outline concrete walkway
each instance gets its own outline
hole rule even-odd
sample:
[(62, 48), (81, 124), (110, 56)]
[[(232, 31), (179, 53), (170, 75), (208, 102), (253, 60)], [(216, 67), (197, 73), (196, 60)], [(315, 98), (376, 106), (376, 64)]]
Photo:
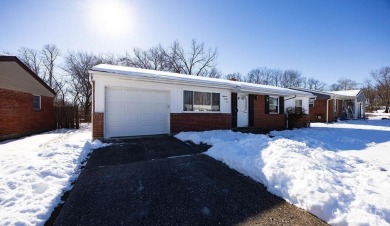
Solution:
[(55, 221), (54, 225), (238, 225), (325, 225), (322, 221), (306, 212), (267, 192), (265, 187), (233, 170), (222, 163), (200, 153), (208, 148), (184, 143), (172, 137), (163, 136), (119, 141), (112, 145), (94, 151)]

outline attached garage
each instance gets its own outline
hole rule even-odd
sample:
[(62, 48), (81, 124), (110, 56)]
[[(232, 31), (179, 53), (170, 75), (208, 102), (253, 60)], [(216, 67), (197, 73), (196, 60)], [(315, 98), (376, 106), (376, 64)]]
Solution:
[(136, 136), (142, 135), (169, 134), (168, 124), (169, 126), (168, 91), (149, 90), (141, 90), (119, 87), (106, 87), (105, 90), (105, 130), (106, 137)]

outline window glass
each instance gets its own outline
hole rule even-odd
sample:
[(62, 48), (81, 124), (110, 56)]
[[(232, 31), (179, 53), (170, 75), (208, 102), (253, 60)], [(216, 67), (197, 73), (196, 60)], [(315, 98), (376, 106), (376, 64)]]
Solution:
[(303, 110), (302, 105), (302, 100), (296, 99), (295, 102), (295, 113), (302, 113)]
[(274, 113), (278, 114), (279, 112), (279, 97), (273, 96), (269, 96), (269, 113)]
[(183, 101), (184, 103), (183, 107), (183, 111), (220, 111), (220, 94), (218, 93), (199, 92), (191, 91), (184, 91)]
[(33, 95), (33, 102), (32, 100), (33, 104), (32, 102), (33, 108), (35, 110), (40, 110), (41, 108), (41, 97), (39, 96)]
[(314, 101), (316, 101), (312, 98), (310, 98), (309, 101), (309, 107), (314, 107)]
[(218, 93), (212, 93), (212, 111), (220, 111), (220, 94)]
[(194, 111), (211, 111), (211, 93), (201, 92), (194, 92)]
[(297, 100), (296, 98), (295, 103), (295, 107), (302, 107), (302, 100)]
[(184, 98), (183, 98), (184, 100), (183, 111), (193, 111), (193, 92), (191, 91), (184, 91)]

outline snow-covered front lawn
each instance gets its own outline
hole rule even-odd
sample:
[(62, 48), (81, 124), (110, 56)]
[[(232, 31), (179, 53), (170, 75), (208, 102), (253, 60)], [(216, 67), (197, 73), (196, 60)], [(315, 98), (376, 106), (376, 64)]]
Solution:
[(206, 143), (213, 146), (205, 153), (218, 160), (222, 161), (230, 167), (264, 184), (269, 191), (283, 198), (289, 202), (312, 213), (332, 225), (390, 225), (390, 120), (369, 120), (365, 121), (352, 121), (329, 124), (313, 123), (312, 128), (271, 132), (272, 138), (266, 135), (245, 134), (237, 132), (227, 131), (183, 132), (175, 136), (184, 141), (189, 140), (195, 143)]
[(89, 125), (84, 125), (78, 130), (66, 129), (56, 130), (15, 140), (0, 142), (0, 225), (43, 225), (50, 216), (53, 210), (61, 201), (62, 193), (71, 188), (71, 182), (75, 180), (78, 176), (81, 165), (92, 149), (102, 146), (102, 142), (97, 141), (90, 143), (91, 133), (91, 129)]

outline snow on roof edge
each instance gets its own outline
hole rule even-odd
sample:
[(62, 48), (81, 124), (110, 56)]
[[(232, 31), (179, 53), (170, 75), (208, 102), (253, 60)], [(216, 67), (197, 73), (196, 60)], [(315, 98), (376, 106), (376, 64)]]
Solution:
[(93, 67), (90, 71), (90, 73), (98, 72), (102, 72), (128, 76), (141, 77), (151, 79), (171, 81), (178, 81), (196, 83), (202, 84), (217, 85), (223, 85), (227, 88), (250, 92), (260, 92), (284, 95), (312, 97), (314, 95), (308, 92), (301, 91), (278, 87), (266, 85), (249, 83), (245, 82), (232, 81), (223, 79), (212, 78), (192, 75), (187, 75), (169, 72), (137, 68), (105, 64), (100, 64)]
[(359, 95), (361, 91), (361, 89), (350, 90), (336, 91), (322, 91), (309, 89), (297, 87), (291, 87), (291, 89), (302, 90), (300, 91), (308, 92), (312, 92), (330, 96), (333, 95), (337, 95), (335, 96), (346, 98), (355, 97)]
[(341, 95), (354, 97), (358, 96), (361, 91), (360, 89), (354, 89), (356, 90), (351, 90), (335, 91), (330, 91), (331, 93)]

